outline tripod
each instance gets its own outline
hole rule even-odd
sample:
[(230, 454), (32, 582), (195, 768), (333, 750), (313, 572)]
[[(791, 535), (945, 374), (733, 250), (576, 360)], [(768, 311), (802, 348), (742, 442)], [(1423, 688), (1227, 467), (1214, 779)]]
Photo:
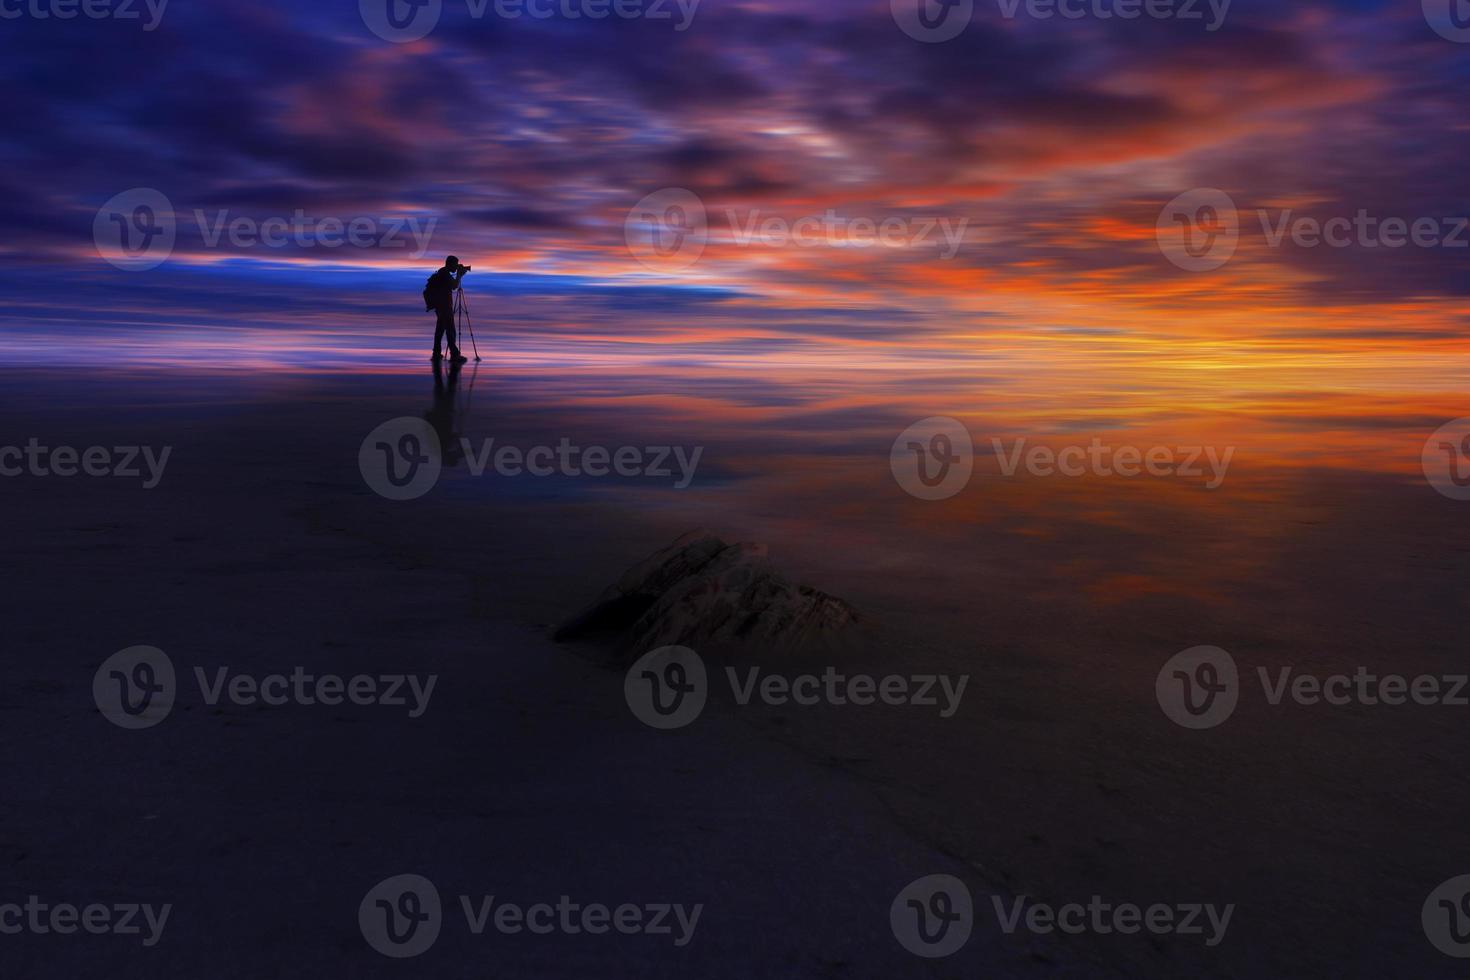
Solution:
[(462, 287), (455, 289), (455, 303), (454, 308), (456, 333), (461, 334), (461, 321), (468, 332), (471, 339), (476, 363), (481, 361), (473, 331), (469, 307)]

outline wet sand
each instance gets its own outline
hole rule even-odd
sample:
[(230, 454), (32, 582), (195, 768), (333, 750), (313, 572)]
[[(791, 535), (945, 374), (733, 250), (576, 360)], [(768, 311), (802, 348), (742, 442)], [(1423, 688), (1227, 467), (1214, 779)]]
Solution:
[[(355, 908), (368, 888), (391, 874), (423, 873), (447, 896), (497, 894), (508, 900), (705, 903), (696, 940), (683, 949), (655, 937), (470, 936), (459, 921), (414, 965), (444, 976), (602, 976), (610, 962), (644, 976), (1452, 976), (1454, 964), (1425, 942), (1419, 905), (1438, 883), (1462, 872), (1464, 779), (1452, 764), (1465, 709), (1271, 706), (1250, 686), (1225, 726), (1193, 733), (1170, 723), (1154, 699), (1154, 676), (1172, 654), (1200, 643), (1229, 649), (1241, 666), (1351, 672), (1358, 665), (1405, 674), (1458, 671), (1467, 542), (1457, 505), (1391, 467), (1369, 472), (1242, 461), (1220, 491), (1156, 481), (997, 479), (990, 460), (964, 495), (935, 505), (912, 500), (893, 482), (880, 433), (901, 430), (876, 409), (819, 421), (805, 407), (765, 404), (759, 418), (709, 419), (607, 394), (552, 415), (537, 385), (482, 368), (460, 426), (524, 446), (568, 436), (586, 443), (706, 443), (702, 475), (688, 491), (618, 481), (505, 479), (450, 470), (425, 498), (394, 504), (370, 492), (356, 469), (358, 442), (378, 422), (431, 407), (429, 373), (244, 377), (14, 371), (3, 399), (14, 430), (50, 442), (171, 444), (170, 469), (156, 491), (83, 480), (0, 480), (14, 575), (5, 599), (12, 642), (3, 666), (5, 859), (15, 891), (63, 901), (172, 901), (174, 918), (156, 950), (105, 936), (112, 975), (399, 975), (358, 934)], [(951, 719), (921, 708), (739, 706), (720, 691), (695, 725), (670, 734), (643, 727), (623, 704), (622, 676), (548, 640), (549, 629), (635, 561), (695, 524), (766, 543), (788, 575), (851, 600), (866, 623), (839, 651), (769, 663), (757, 651), (711, 664), (811, 672), (969, 674), (964, 705)], [(420, 720), (386, 708), (211, 707), (189, 694), (157, 729), (125, 733), (91, 704), (91, 676), (105, 656), (134, 643), (159, 646), (181, 667), (439, 674), (440, 687)], [(1237, 906), (1225, 942), (1209, 949), (1196, 937), (1002, 935), (988, 895), (1055, 902), (1204, 902)], [(962, 876), (977, 899), (975, 938), (954, 958), (922, 961), (899, 947), (888, 926), (888, 903), (910, 880), (936, 872)], [(28, 935), (6, 940), (21, 975), (84, 974), (95, 948)]]

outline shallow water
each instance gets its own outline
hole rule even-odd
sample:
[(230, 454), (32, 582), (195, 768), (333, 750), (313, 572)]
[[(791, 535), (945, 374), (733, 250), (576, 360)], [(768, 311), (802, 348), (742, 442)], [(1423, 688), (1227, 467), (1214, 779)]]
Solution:
[[(1445, 673), (1461, 669), (1469, 544), (1462, 507), (1429, 484), (1420, 457), (1431, 432), (1457, 415), (1456, 396), (1410, 380), (1424, 365), (1344, 360), (1331, 377), (1274, 354), (1219, 367), (1110, 350), (1091, 362), (1076, 344), (978, 345), (968, 356), (830, 357), (805, 346), (770, 354), (734, 342), (718, 357), (655, 345), (513, 341), (484, 330), (481, 362), (439, 376), (402, 344), (303, 351), (247, 335), (97, 337), (64, 369), (23, 345), (10, 348), (0, 398), (11, 445), (171, 447), (156, 490), (134, 479), (26, 475), (0, 480), (8, 540), (27, 577), (13, 589), (11, 617), (31, 643), (47, 629), (29, 617), (79, 587), (98, 649), (66, 648), (77, 662), (141, 641), (220, 650), (247, 664), (316, 634), (310, 584), (285, 619), (241, 622), (237, 608), (283, 574), (319, 562), (323, 579), (409, 570), (476, 583), (471, 600), (445, 595), (440, 612), (538, 631), (588, 601), (624, 566), (694, 526), (766, 543), (783, 571), (852, 601), (879, 639), (849, 652), (842, 669), (971, 673), (973, 709), (946, 720), (755, 710), (748, 723), (875, 794), (916, 838), (965, 861), (1002, 894), (1237, 901), (1239, 940), (1207, 953), (1175, 944), (1161, 967), (1147, 945), (1088, 938), (1084, 955), (1111, 967), (1238, 975), (1291, 963), (1305, 931), (1331, 938), (1307, 957), (1313, 968), (1364, 977), (1425, 956), (1417, 903), (1457, 868), (1444, 849), (1457, 834), (1440, 819), (1464, 804), (1464, 781), (1451, 775), (1456, 709), (1274, 706), (1255, 691), (1221, 729), (1190, 733), (1169, 723), (1155, 699), (1155, 679), (1168, 657), (1202, 643), (1230, 650), (1246, 679), (1266, 671)], [(375, 426), (403, 417), (433, 422), (445, 468), (423, 497), (394, 503), (372, 492), (358, 455)], [(499, 473), (486, 450), (562, 446), (683, 450), (693, 475), (631, 475)], [(918, 500), (908, 448), (889, 458), (900, 432), (931, 415), (958, 419), (975, 443), (973, 476), (945, 500)], [(1200, 458), (1199, 474), (1005, 472), (1020, 440), (1059, 451), (1071, 445)], [(319, 534), (375, 548), (360, 569), (317, 555)], [(408, 619), (392, 641), (411, 651), (422, 625)], [(1289, 788), (1297, 817), (1284, 827), (1278, 801)], [(173, 613), (161, 621), (146, 608), (162, 594)]]

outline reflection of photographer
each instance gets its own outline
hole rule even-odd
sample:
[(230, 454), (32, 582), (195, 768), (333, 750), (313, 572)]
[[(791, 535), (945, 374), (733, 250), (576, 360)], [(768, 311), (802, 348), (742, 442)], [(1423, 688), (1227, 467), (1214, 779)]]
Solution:
[(460, 414), (457, 410), (456, 393), (461, 368), (459, 363), (451, 362), (448, 369), (448, 381), (446, 385), (440, 362), (436, 359), (432, 365), (434, 384), (432, 405), (424, 416), (436, 433), (441, 448), (442, 464), (447, 467), (457, 466), (463, 459), (462, 441), (457, 426)]
[(436, 361), (441, 359), (440, 347), (447, 336), (451, 363), (462, 363), (467, 360), (458, 348), (455, 326), (454, 303), (455, 291), (459, 289), (463, 276), (472, 270), (470, 266), (460, 264), (456, 255), (446, 257), (445, 266), (429, 277), (423, 294), (427, 311), (434, 311), (437, 316), (434, 349), (431, 359)]

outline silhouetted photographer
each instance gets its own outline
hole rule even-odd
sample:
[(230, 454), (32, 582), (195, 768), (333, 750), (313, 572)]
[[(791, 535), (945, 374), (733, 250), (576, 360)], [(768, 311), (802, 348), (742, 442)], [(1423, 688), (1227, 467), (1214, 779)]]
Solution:
[(458, 364), (466, 361), (457, 344), (455, 320), (455, 294), (464, 275), (472, 270), (470, 266), (460, 264), (456, 256), (451, 255), (446, 258), (444, 267), (429, 277), (423, 294), (427, 311), (434, 311), (437, 316), (433, 353), (431, 359), (437, 361), (441, 359), (441, 346), (447, 336), (451, 362)]

